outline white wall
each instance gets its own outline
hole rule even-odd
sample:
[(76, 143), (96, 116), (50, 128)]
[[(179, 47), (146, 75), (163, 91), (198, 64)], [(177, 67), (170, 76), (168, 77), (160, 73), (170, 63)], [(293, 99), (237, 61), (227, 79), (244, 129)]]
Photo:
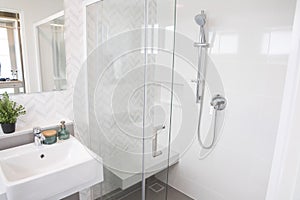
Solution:
[[(223, 83), (228, 104), (226, 111), (226, 118), (221, 137), (213, 153), (207, 158), (203, 160), (199, 159), (200, 146), (195, 140), (186, 153), (182, 155), (180, 163), (170, 170), (169, 184), (195, 199), (216, 200), (242, 200), (261, 200), (265, 198), (278, 126), (288, 55), (290, 47), (291, 34), (296, 0), (282, 1), (246, 1), (230, 0), (225, 2), (197, 0), (178, 0), (177, 31), (191, 38), (196, 41), (199, 28), (194, 21), (194, 16), (204, 9), (207, 13), (210, 36), (216, 36), (210, 41), (211, 45), (209, 57), (219, 73)], [(192, 74), (187, 73), (188, 66), (176, 59), (175, 68), (187, 82), (195, 77), (196, 73), (190, 70)], [(187, 134), (192, 131), (196, 136), (195, 125), (181, 134)], [(165, 4), (159, 1), (158, 8), (169, 7)], [(195, 114), (191, 113), (190, 121), (196, 122)], [(164, 18), (165, 14), (163, 10), (159, 14), (159, 18)], [(177, 90), (187, 91), (189, 86)], [(173, 120), (179, 117), (174, 113)], [(194, 98), (189, 103), (194, 104)]]
[(297, 1), (293, 32), (292, 48), (288, 64), (288, 68), (285, 85), (281, 115), (273, 161), (266, 200), (292, 200), (290, 199), (300, 200), (300, 137), (299, 133), (300, 107), (299, 103), (300, 99), (300, 33), (300, 1)]
[(63, 3), (65, 2), (62, 0), (29, 0), (31, 1), (25, 0), (0, 0), (0, 5), (1, 5), (0, 9), (10, 9), (18, 11), (21, 13), (21, 17), (23, 17), (24, 23), (20, 25), (25, 29), (23, 37), (25, 41), (23, 41), (24, 47), (24, 60), (25, 82), (28, 86), (28, 92), (38, 92), (38, 87), (37, 81), (38, 73), (36, 63), (35, 40), (34, 33), (33, 24), (54, 14), (63, 10), (64, 8)]

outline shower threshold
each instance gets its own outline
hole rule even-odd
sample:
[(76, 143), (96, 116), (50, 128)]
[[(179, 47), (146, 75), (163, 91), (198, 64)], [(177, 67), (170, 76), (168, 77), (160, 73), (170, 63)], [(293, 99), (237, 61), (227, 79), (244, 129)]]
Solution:
[[(141, 173), (141, 155), (131, 154), (122, 155), (125, 153), (121, 152), (119, 154), (111, 158), (114, 162), (118, 162), (115, 166), (123, 166), (118, 169), (105, 166), (105, 171), (109, 171), (111, 175), (115, 177), (112, 179), (116, 181), (113, 182), (121, 189), (124, 190), (142, 181), (142, 177)], [(162, 171), (166, 169), (168, 165), (171, 166), (175, 164), (179, 161), (179, 153), (174, 151), (170, 151), (170, 156), (168, 156), (168, 148), (162, 149), (162, 155), (156, 157), (152, 157), (152, 154), (145, 154), (145, 178), (147, 178)]]

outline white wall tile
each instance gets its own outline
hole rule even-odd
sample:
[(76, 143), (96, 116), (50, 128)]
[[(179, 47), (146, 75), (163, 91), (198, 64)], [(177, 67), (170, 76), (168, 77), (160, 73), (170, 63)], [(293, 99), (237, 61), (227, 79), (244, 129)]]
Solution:
[[(215, 200), (224, 199), (241, 200), (264, 200), (266, 192), (273, 154), (280, 113), (281, 102), (288, 58), (289, 39), (293, 21), (295, 0), (271, 2), (267, 0), (259, 1), (245, 1), (241, 4), (238, 0), (230, 0), (225, 2), (188, 0), (182, 1), (176, 2), (181, 5), (177, 10), (177, 31), (196, 41), (199, 29), (194, 20), (194, 16), (204, 9), (207, 14), (207, 25), (210, 35), (211, 48), (209, 50), (209, 56), (221, 79), (224, 87), (228, 105), (226, 109), (225, 122), (219, 142), (211, 155), (203, 160), (199, 160), (199, 144), (195, 141), (186, 153), (182, 155), (180, 162), (171, 170), (169, 182), (172, 186), (196, 199)], [(181, 75), (188, 81), (195, 73), (188, 65), (176, 60), (175, 67), (176, 71), (182, 71)], [(158, 7), (167, 7), (166, 3), (160, 1)], [(165, 19), (163, 11), (158, 14), (160, 19)], [(191, 130), (196, 137), (196, 132), (191, 129), (180, 134), (186, 134)], [(286, 41), (283, 48), (282, 41)], [(281, 42), (275, 38), (281, 38)], [(197, 121), (192, 118), (189, 121)], [(195, 117), (191, 112), (191, 117)]]

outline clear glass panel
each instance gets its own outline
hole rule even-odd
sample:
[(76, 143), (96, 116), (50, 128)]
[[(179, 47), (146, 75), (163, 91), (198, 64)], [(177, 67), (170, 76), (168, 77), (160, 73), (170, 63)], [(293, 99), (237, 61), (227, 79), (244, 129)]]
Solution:
[(99, 185), (94, 186), (93, 191), (94, 198), (104, 199), (119, 199), (124, 196), (129, 195), (134, 191), (138, 192), (133, 194), (139, 197), (136, 199), (141, 199), (143, 171), (143, 134), (144, 90), (144, 54), (141, 49), (143, 43), (144, 23), (144, 2), (137, 0), (122, 1), (118, 0), (113, 0), (109, 1), (101, 1), (91, 4), (86, 7), (86, 40), (87, 54), (86, 67), (88, 99), (87, 101), (89, 138), (85, 138), (91, 149), (103, 158), (104, 172), (104, 182)]
[[(86, 61), (81, 72), (81, 77), (75, 88), (76, 92), (88, 98), (77, 98), (81, 101), (73, 104), (81, 106), (82, 112), (74, 113), (82, 133), (89, 133), (80, 135), (82, 141), (103, 159), (104, 171), (104, 182), (93, 187), (91, 191), (94, 199), (106, 200), (111, 199), (128, 199), (132, 200), (149, 199), (164, 200), (167, 196), (167, 177), (168, 167), (177, 163), (179, 158), (179, 153), (171, 151), (169, 160), (169, 139), (171, 109), (172, 83), (174, 27), (174, 15), (175, 1), (161, 2), (154, 0), (143, 1), (137, 0), (122, 1), (118, 0), (100, 1), (86, 5), (85, 14), (86, 42)], [(88, 116), (83, 116), (85, 112)]]
[[(289, 48), (289, 36), (288, 32), (293, 22), (294, 1), (269, 4), (265, 1), (246, 1), (241, 4), (231, 1), (217, 5), (215, 1), (177, 0), (176, 55), (174, 70), (174, 96), (179, 96), (180, 104), (173, 102), (172, 129), (172, 150), (182, 152), (179, 164), (170, 169), (169, 178), (170, 185), (194, 199), (264, 199), (271, 165), (278, 119), (280, 115), (280, 104), (285, 71), (288, 57), (285, 50)], [(195, 21), (195, 16), (201, 14), (201, 10), (205, 10), (206, 15), (206, 22), (204, 26), (208, 43), (206, 65), (205, 89), (202, 109), (196, 102), (196, 95), (197, 81), (190, 82), (197, 79), (199, 55), (199, 47), (194, 47), (194, 42), (200, 42), (201, 22), (200, 18)], [(227, 108), (216, 115), (215, 109), (210, 107), (213, 97), (218, 94), (225, 96), (228, 102)], [(203, 149), (198, 140), (198, 131), (205, 146), (212, 145), (214, 130), (216, 135), (212, 149)], [(267, 106), (263, 103), (269, 100), (273, 103)], [(202, 119), (198, 120), (200, 111), (202, 111)], [(200, 131), (197, 130), (200, 122)]]
[(146, 183), (146, 200), (154, 199), (161, 200), (167, 199), (169, 189), (168, 182), (168, 174), (169, 166), (175, 165), (179, 160), (179, 153), (169, 149), (171, 140), (170, 136), (172, 96), (173, 87), (172, 86), (174, 37), (175, 9), (175, 0), (167, 1), (148, 0), (148, 26), (146, 30), (148, 35), (147, 40), (147, 78), (146, 80), (147, 96), (145, 103), (146, 113), (149, 117), (146, 121), (145, 133), (145, 177), (147, 178)]

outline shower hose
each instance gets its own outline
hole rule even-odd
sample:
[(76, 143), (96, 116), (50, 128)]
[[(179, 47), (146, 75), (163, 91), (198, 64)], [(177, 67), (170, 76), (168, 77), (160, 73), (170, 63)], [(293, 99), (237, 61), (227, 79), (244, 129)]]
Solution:
[(206, 146), (202, 140), (201, 138), (201, 134), (200, 127), (201, 129), (200, 123), (201, 125), (202, 108), (201, 107), (203, 106), (200, 106), (198, 121), (197, 134), (198, 132), (198, 141), (200, 145), (203, 149), (210, 149), (214, 146), (216, 139), (216, 130), (217, 126), (218, 110), (216, 108), (212, 108), (214, 109), (214, 114), (213, 118), (214, 116), (213, 132), (213, 136), (212, 140), (210, 144)]

